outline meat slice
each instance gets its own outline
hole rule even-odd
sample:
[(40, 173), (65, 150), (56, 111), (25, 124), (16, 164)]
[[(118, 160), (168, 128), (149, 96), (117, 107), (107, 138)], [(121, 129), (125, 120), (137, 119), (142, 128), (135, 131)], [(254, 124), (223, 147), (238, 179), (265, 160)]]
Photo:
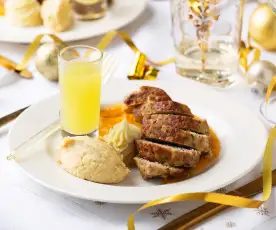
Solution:
[(173, 101), (159, 101), (161, 102), (150, 103), (146, 103), (140, 106), (133, 108), (132, 112), (137, 122), (141, 122), (143, 117), (144, 116), (150, 114), (175, 114), (179, 115), (190, 116), (192, 117), (193, 115), (189, 107), (183, 104), (178, 103)]
[(186, 175), (188, 176), (187, 170), (183, 168), (177, 168), (164, 165), (161, 164), (157, 162), (151, 162), (147, 160), (137, 157), (134, 158), (134, 159), (138, 168), (140, 172), (140, 173), (144, 179), (148, 179), (156, 177), (160, 177), (164, 178), (171, 177), (181, 177)]
[(210, 144), (210, 136), (208, 135), (199, 134), (192, 132), (178, 129), (170, 126), (159, 124), (154, 124), (150, 125), (146, 124), (142, 124), (142, 135), (144, 138), (156, 141), (163, 142), (172, 143), (177, 145), (180, 146), (192, 148), (202, 152), (208, 153), (211, 151)]
[(185, 167), (194, 167), (199, 162), (201, 154), (201, 152), (192, 149), (188, 149), (177, 147), (166, 145), (164, 145), (145, 140), (136, 140), (136, 146), (140, 157), (147, 160), (154, 162), (158, 162), (162, 164), (174, 167), (184, 166)]
[(133, 108), (145, 103), (150, 102), (167, 101), (171, 101), (171, 99), (167, 93), (163, 90), (159, 88), (147, 86), (141, 86), (139, 90), (132, 93), (126, 97), (124, 101), (125, 109), (126, 112), (131, 112)]
[(157, 127), (160, 129), (162, 125), (166, 125), (172, 127), (180, 129), (192, 131), (198, 133), (205, 134), (209, 134), (209, 127), (206, 120), (204, 120), (189, 116), (174, 115), (168, 114), (153, 114), (151, 115), (145, 115), (142, 122), (144, 126), (150, 126), (155, 124), (155, 127), (159, 126)]

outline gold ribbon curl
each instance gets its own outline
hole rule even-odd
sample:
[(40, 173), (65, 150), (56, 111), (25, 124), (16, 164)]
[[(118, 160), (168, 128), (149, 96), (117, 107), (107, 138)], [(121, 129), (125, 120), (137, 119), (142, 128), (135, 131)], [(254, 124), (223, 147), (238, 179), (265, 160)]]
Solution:
[(107, 33), (102, 39), (97, 46), (98, 49), (103, 50), (109, 45), (116, 36), (119, 36), (130, 48), (136, 55), (135, 56), (135, 60), (133, 65), (127, 77), (131, 80), (155, 80), (159, 71), (156, 67), (160, 67), (168, 64), (174, 62), (174, 58), (172, 58), (165, 60), (157, 62), (150, 60), (145, 54), (140, 51), (134, 43), (131, 38), (127, 33), (120, 31), (115, 31), (115, 30)]
[(27, 79), (31, 79), (32, 78), (32, 74), (26, 69), (21, 70), (23, 71), (16, 70), (16, 68), (17, 64), (14, 62), (8, 59), (7, 58), (0, 55), (0, 65), (5, 68), (9, 70), (14, 71), (21, 75), (23, 77)]
[(0, 16), (4, 16), (5, 14), (5, 10), (4, 3), (0, 2)]
[[(97, 47), (98, 49), (103, 50), (107, 47), (116, 36), (118, 36), (125, 41), (125, 42), (135, 53), (139, 52), (142, 53), (137, 47), (134, 43), (131, 38), (127, 33), (121, 31), (117, 31), (115, 30), (107, 33), (101, 40), (98, 44)], [(170, 58), (165, 60), (156, 62), (151, 60), (152, 59), (147, 58), (147, 62), (152, 65), (160, 67), (174, 62), (174, 58)]]
[(268, 87), (266, 95), (266, 103), (268, 103), (269, 99), (274, 88), (276, 84), (276, 74), (272, 79)]
[[(239, 52), (240, 58), (240, 64), (246, 72), (247, 72), (250, 65), (256, 61), (260, 60), (261, 52), (259, 48), (253, 46), (249, 43), (247, 47), (244, 41), (241, 41), (240, 46)], [(251, 62), (249, 62), (249, 57), (252, 52), (253, 54), (253, 58)]]
[(271, 194), (272, 188), (272, 171), (273, 149), (274, 141), (276, 137), (276, 125), (271, 131), (266, 145), (264, 153), (263, 166), (263, 189), (262, 200), (256, 200), (235, 196), (216, 193), (208, 193), (204, 192), (200, 193), (187, 193), (174, 195), (151, 201), (144, 205), (140, 208), (128, 218), (128, 230), (135, 230), (134, 217), (135, 213), (136, 213), (150, 207), (153, 207), (162, 204), (184, 201), (193, 200), (197, 200), (225, 205), (236, 207), (245, 208), (257, 208), (261, 206), (264, 202), (268, 200)]

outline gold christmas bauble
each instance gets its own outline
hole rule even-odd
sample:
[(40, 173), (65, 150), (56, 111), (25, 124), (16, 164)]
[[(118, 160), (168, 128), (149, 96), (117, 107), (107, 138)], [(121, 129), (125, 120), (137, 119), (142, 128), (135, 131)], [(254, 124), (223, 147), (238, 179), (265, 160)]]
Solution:
[(249, 25), (249, 33), (252, 39), (263, 48), (267, 50), (276, 50), (276, 15), (272, 10), (270, 6), (266, 3), (262, 4), (260, 4), (253, 12), (250, 18)]
[(259, 60), (252, 63), (249, 67), (249, 68), (247, 72), (247, 78), (248, 82), (250, 85), (253, 92), (261, 95), (265, 95), (266, 92), (269, 84), (274, 76), (276, 75), (276, 66), (272, 63), (268, 61), (263, 60)]
[(64, 46), (60, 44), (56, 43), (47, 43), (42, 45), (41, 45), (39, 49), (37, 50), (35, 60), (35, 64), (37, 69), (43, 76), (49, 80), (54, 81), (58, 81), (58, 54), (63, 47), (64, 49)]

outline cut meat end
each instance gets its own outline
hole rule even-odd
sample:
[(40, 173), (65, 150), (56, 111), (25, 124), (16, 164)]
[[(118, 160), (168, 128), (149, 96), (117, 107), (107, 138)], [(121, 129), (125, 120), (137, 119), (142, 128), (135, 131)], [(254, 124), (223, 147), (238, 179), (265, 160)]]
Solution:
[(184, 166), (185, 167), (194, 167), (199, 162), (201, 154), (201, 152), (192, 149), (188, 149), (160, 144), (145, 140), (136, 140), (136, 146), (139, 153), (139, 157), (151, 161), (174, 167)]
[(142, 136), (147, 139), (165, 142), (171, 143), (175, 144), (179, 146), (187, 147), (195, 149), (199, 151), (208, 153), (211, 151), (210, 140), (210, 136), (208, 135), (199, 134), (188, 131), (182, 130), (172, 127), (165, 125), (152, 125), (148, 126), (143, 124), (142, 127)]
[(203, 134), (209, 134), (209, 127), (206, 120), (202, 120), (194, 117), (177, 115), (165, 114), (154, 114), (150, 115), (145, 115), (142, 122), (144, 126), (148, 126), (155, 125), (155, 127), (159, 126), (159, 130), (163, 124), (164, 125), (165, 125), (176, 128), (190, 131)]
[(134, 159), (138, 168), (140, 172), (140, 173), (144, 179), (148, 179), (158, 177), (166, 178), (169, 177), (182, 177), (186, 175), (188, 176), (187, 170), (183, 168), (176, 168), (168, 166), (166, 166), (156, 162), (151, 162), (147, 160), (143, 159), (139, 157), (135, 157)]
[(125, 98), (124, 103), (125, 107), (125, 111), (130, 112), (131, 112), (133, 108), (140, 105), (148, 102), (167, 101), (171, 101), (171, 99), (167, 93), (163, 90), (159, 88), (147, 86), (141, 86), (139, 90), (132, 93)]
[(132, 111), (137, 122), (141, 122), (143, 117), (146, 115), (157, 114), (173, 114), (187, 116), (193, 117), (193, 115), (189, 107), (183, 104), (178, 103), (173, 101), (159, 101), (161, 102), (150, 103), (146, 103), (140, 106), (136, 107)]

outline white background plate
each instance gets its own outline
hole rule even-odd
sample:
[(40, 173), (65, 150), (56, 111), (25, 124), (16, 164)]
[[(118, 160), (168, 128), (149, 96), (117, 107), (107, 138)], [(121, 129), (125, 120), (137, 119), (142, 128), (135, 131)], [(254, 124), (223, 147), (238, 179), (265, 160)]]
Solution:
[[(81, 21), (75, 20), (74, 26), (70, 30), (59, 33), (55, 33), (64, 41), (72, 41), (84, 39), (95, 36), (101, 35), (108, 32), (108, 31), (117, 29), (126, 25), (130, 23), (141, 14), (144, 10), (147, 4), (148, 0), (116, 0), (113, 6), (109, 10), (108, 14), (103, 18), (98, 20), (90, 21)], [(5, 17), (0, 17), (0, 25), (1, 31), (6, 31), (1, 33), (0, 34), (0, 41), (8, 42), (23, 43), (31, 43), (35, 37), (39, 34), (46, 33), (53, 33), (43, 26), (35, 27), (19, 27), (13, 26), (7, 21)]]
[[(85, 199), (119, 203), (142, 203), (165, 196), (181, 193), (194, 192), (212, 191), (224, 186), (240, 178), (248, 172), (262, 159), (263, 153), (267, 138), (267, 132), (263, 125), (258, 118), (242, 105), (236, 102), (231, 100), (222, 93), (204, 87), (186, 84), (178, 84), (167, 81), (143, 82), (130, 82), (117, 80), (111, 82), (104, 86), (102, 101), (103, 104), (111, 104), (122, 100), (127, 94), (136, 89), (141, 85), (154, 85), (164, 89), (174, 100), (188, 104), (195, 114), (207, 119), (209, 124), (215, 131), (221, 140), (222, 146), (221, 156), (217, 164), (204, 173), (188, 180), (172, 184), (164, 185), (160, 185), (155, 181), (144, 181), (136, 170), (133, 171), (127, 180), (117, 185), (107, 185), (94, 183), (79, 179), (63, 171), (56, 162), (53, 152), (53, 146), (49, 148), (49, 140), (39, 145), (23, 160), (17, 162), (20, 168), (32, 178), (39, 183), (55, 191), (80, 198)], [(59, 105), (58, 94), (34, 105), (27, 110), (18, 118), (9, 135), (9, 143), (10, 149), (14, 149), (30, 137), (57, 119), (58, 119)]]

